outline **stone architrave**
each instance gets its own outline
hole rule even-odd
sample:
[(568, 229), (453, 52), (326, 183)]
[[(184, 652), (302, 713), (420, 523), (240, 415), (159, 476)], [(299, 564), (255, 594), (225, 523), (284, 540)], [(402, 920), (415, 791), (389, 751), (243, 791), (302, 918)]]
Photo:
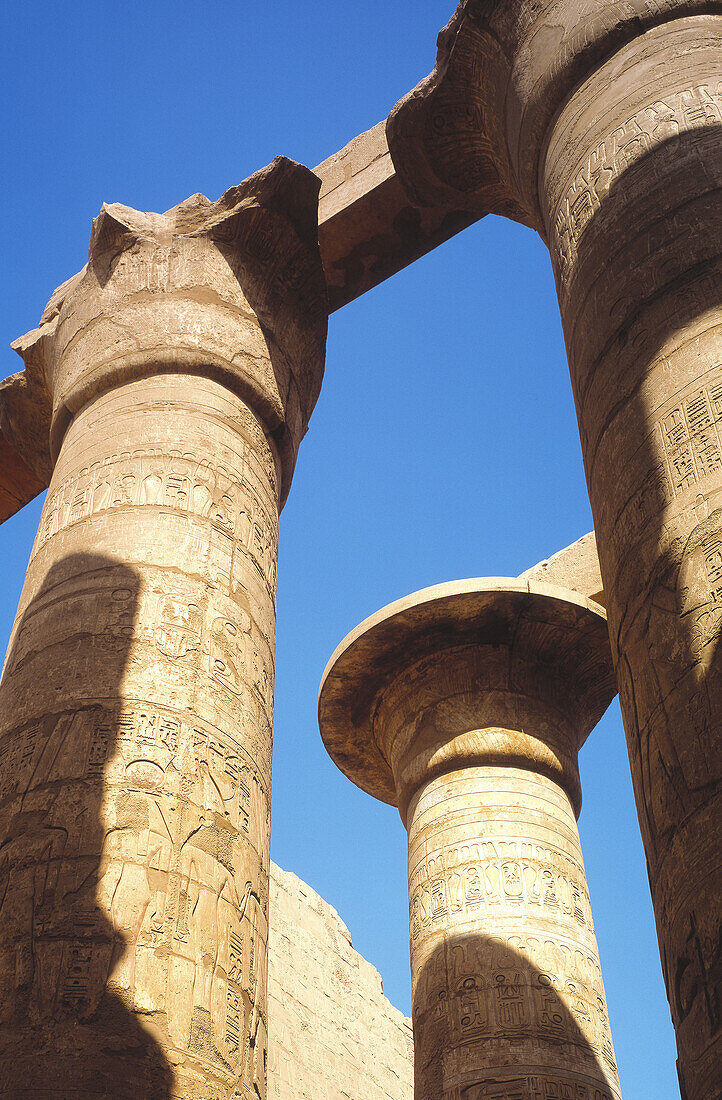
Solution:
[(677, 1036), (681, 1088), (687, 1100), (721, 1097), (722, 1027), (722, 386), (722, 3), (697, 0), (608, 0), (604, 3), (464, 0), (441, 38), (437, 68), (391, 113), (387, 135), (397, 174), (415, 203), (504, 213), (536, 228), (549, 245), (562, 315), (641, 829), (643, 834), (667, 991)]
[(317, 237), (318, 180), (307, 169), (281, 158), (213, 203), (197, 195), (161, 216), (107, 205), (93, 224), (88, 266), (53, 297), (39, 329), (19, 341), (27, 372), (15, 379), (11, 419), (20, 453), (32, 451), (53, 470), (0, 685), (0, 1095), (4, 1100), (109, 1097), (118, 1100), (257, 1100), (266, 1096), (266, 991), (272, 714), (278, 515), (323, 374), (327, 308)]
[[(327, 286), (329, 312), (339, 309), (431, 250), (476, 220), (477, 214), (414, 206), (396, 176), (386, 137), (386, 120), (359, 135), (313, 170), (321, 181), (318, 216), (319, 245)], [(12, 442), (17, 434), (8, 426), (3, 387), (0, 382), (0, 523), (5, 521), (47, 487), (51, 471), (31, 453), (29, 466)]]
[(338, 646), (323, 676), (318, 719), (327, 750), (343, 772), (365, 791), (398, 807), (408, 832), (410, 926), (415, 1063), (415, 1097), (420, 1100), (539, 1100), (554, 1096), (618, 1100), (620, 1091), (576, 819), (581, 801), (576, 753), (616, 693), (604, 610), (576, 593), (549, 585), (503, 578), (455, 582), (430, 588), (392, 604), (361, 624)]

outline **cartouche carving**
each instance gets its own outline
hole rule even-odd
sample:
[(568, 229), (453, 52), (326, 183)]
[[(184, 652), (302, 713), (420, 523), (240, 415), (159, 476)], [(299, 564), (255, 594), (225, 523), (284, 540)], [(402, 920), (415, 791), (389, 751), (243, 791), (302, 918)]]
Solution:
[[(722, 861), (719, 847), (722, 780), (722, 689), (716, 550), (722, 530), (722, 439), (720, 435), (722, 340), (722, 4), (717, 0), (610, 0), (604, 3), (463, 0), (440, 39), (437, 67), (391, 114), (386, 132), (397, 173), (414, 202), (437, 209), (501, 212), (535, 227), (549, 244), (566, 341), (639, 816), (643, 834), (668, 996), (677, 1035), (680, 1077), (686, 1100), (705, 1100), (718, 1085), (722, 1038), (715, 998), (705, 992), (718, 967), (718, 945), (722, 939)], [(675, 974), (689, 971), (689, 939), (693, 925), (702, 950), (689, 995), (678, 997)], [(698, 888), (679, 887), (679, 868)]]

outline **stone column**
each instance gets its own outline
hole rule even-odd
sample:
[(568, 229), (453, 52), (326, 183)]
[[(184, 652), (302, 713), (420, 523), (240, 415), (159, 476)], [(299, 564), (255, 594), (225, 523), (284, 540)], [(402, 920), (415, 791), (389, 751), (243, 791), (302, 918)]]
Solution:
[(580, 86), (553, 126), (541, 162), (544, 213), (566, 336), (640, 822), (647, 859), (667, 992), (677, 1033), (681, 1086), (688, 1100), (722, 1095), (722, 652), (722, 18), (698, 18), (656, 28), (619, 51)]
[[(305, 169), (281, 158), (215, 202), (196, 196), (163, 215), (142, 214), (121, 206), (104, 207), (93, 228), (88, 267), (52, 298), (39, 330), (20, 341), (27, 374), (16, 380), (16, 424), (37, 428), (34, 444), (55, 465), (0, 685), (0, 1098), (119, 1100), (250, 1100), (265, 1097), (267, 936), (276, 563), (279, 507), (290, 485), (295, 455), (321, 384), (326, 322), (325, 288), (315, 233), (318, 181)], [(48, 407), (35, 417), (26, 392), (47, 395)]]
[(591, 5), (572, 0), (506, 0), (497, 6), (465, 0), (441, 40), (438, 68), (390, 118), (390, 148), (397, 168), (418, 202), (459, 210), (497, 210), (537, 228), (550, 247), (564, 326), (641, 829), (644, 841), (667, 991), (677, 1035), (681, 1087), (688, 1100), (718, 1096), (722, 1049), (722, 735), (722, 129), (722, 4), (689, 0), (615, 0)]
[(409, 838), (409, 889), (416, 1098), (422, 1100), (546, 1100), (550, 1097), (618, 1100), (620, 1093), (576, 819), (581, 801), (576, 752), (616, 693), (603, 609), (574, 593), (545, 584), (499, 579), (450, 583), (422, 591), (387, 607), (360, 625), (336, 650), (325, 673), (319, 700), (320, 727), (327, 749), (340, 768), (365, 791), (398, 807)]

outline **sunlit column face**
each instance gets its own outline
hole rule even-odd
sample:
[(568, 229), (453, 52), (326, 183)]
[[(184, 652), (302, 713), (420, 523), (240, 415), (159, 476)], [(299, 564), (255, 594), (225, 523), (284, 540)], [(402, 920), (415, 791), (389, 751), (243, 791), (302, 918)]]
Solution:
[(266, 1096), (266, 989), (271, 761), (278, 512), (321, 381), (326, 323), (325, 283), (316, 241), (318, 180), (307, 169), (281, 158), (212, 203), (199, 194), (160, 216), (113, 204), (94, 221), (87, 267), (57, 292), (39, 327), (20, 342), (27, 369), (45, 406), (39, 428), (55, 469), (36, 540), (0, 690), (0, 934), (2, 1034), (0, 1096), (56, 1099), (80, 1096), (141, 1100), (241, 1100)]
[(395, 800), (408, 831), (410, 935), (415, 1055), (415, 1096), (424, 1100), (545, 1100), (552, 1097), (619, 1100), (620, 1091), (576, 819), (580, 803), (577, 751), (616, 694), (604, 609), (570, 591), (530, 580), (495, 578), (445, 583), (405, 597), (368, 618), (338, 646), (324, 674), (319, 701), (319, 722), (326, 746), (343, 771), (359, 785), (385, 801)]
[(501, 767), (473, 767), (443, 775), (427, 784), (411, 804), (409, 824), (409, 899), (417, 1094), (423, 1097), (515, 1097), (580, 1096), (617, 1098), (620, 1094), (587, 886), (575, 817), (566, 795), (553, 781), (530, 771)]

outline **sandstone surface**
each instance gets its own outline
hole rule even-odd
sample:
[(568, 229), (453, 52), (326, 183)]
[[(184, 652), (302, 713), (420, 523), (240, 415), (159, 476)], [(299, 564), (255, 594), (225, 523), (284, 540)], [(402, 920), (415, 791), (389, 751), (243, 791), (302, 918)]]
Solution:
[(322, 377), (327, 313), (316, 221), (318, 181), (308, 170), (281, 158), (213, 203), (198, 195), (162, 215), (105, 206), (93, 226), (87, 267), (52, 298), (38, 329), (20, 341), (27, 372), (5, 384), (5, 407), (16, 448), (52, 474), (0, 686), (0, 1092), (4, 1100), (108, 1097), (121, 1100), (254, 1100), (266, 1096), (268, 881), (278, 515)]
[(268, 1002), (269, 1006), (269, 1047), (268, 1098), (276, 1100), (413, 1100), (413, 1039), (410, 1022), (384, 998), (380, 974), (353, 949), (349, 932), (334, 909), (296, 876), (271, 864), (270, 892)]
[(638, 811), (646, 854), (667, 992), (677, 1036), (681, 1086), (687, 1100), (722, 1096), (719, 1072), (722, 1056), (722, 659), (722, 312), (722, 3), (697, 0), (610, 0), (604, 3), (463, 0), (440, 39), (436, 70), (395, 107), (386, 133), (398, 178), (415, 205), (504, 214), (536, 228), (550, 248), (565, 336)]
[(409, 891), (416, 1100), (522, 1100), (569, 1095), (584, 1100), (619, 1100), (620, 1092), (576, 819), (581, 802), (576, 753), (616, 693), (604, 611), (577, 593), (539, 582), (490, 578), (439, 585), (400, 600), (363, 622), (338, 647), (326, 668), (319, 698), (319, 723), (327, 749), (340, 768), (365, 791), (398, 806), (409, 840)]

